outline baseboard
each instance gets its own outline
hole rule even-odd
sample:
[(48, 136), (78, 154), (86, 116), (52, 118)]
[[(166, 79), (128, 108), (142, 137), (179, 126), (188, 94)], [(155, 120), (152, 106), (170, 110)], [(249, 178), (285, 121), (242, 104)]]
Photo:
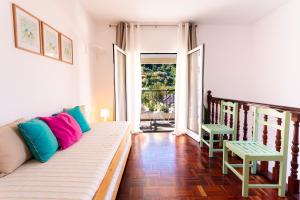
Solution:
[(200, 142), (200, 135), (192, 131), (189, 130), (188, 129), (186, 134), (196, 141), (199, 142)]

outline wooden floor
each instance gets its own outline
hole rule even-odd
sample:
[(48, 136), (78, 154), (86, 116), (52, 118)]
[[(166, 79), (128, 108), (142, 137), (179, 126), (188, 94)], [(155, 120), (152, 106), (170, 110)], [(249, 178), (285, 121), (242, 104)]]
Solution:
[[(118, 193), (117, 199), (131, 200), (138, 199), (213, 199), (217, 200), (228, 199), (236, 200), (237, 199), (243, 199), (241, 196), (241, 181), (236, 176), (231, 173), (227, 175), (222, 175), (222, 154), (218, 152), (216, 157), (212, 159), (208, 159), (208, 153), (207, 148), (200, 148), (198, 143), (187, 136), (182, 136), (176, 137), (170, 133), (146, 133), (132, 136), (133, 143), (121, 184)], [(250, 189), (248, 199), (262, 199), (266, 200), (273, 199), (299, 199), (299, 196), (289, 196), (285, 198), (278, 198), (276, 189)], [(251, 176), (251, 182), (265, 183), (268, 181), (260, 176)]]

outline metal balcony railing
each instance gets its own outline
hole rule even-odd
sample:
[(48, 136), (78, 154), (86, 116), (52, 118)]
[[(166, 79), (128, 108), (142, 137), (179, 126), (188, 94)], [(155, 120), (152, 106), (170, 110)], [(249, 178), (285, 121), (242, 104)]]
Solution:
[[(142, 122), (141, 127), (143, 130), (147, 129), (150, 131), (160, 131), (158, 130), (165, 131), (169, 128), (173, 129), (172, 128), (174, 124), (174, 113), (175, 91), (174, 89), (170, 90), (148, 89), (143, 89), (142, 92), (142, 97), (141, 120)], [(146, 127), (145, 123), (146, 121), (150, 122)]]

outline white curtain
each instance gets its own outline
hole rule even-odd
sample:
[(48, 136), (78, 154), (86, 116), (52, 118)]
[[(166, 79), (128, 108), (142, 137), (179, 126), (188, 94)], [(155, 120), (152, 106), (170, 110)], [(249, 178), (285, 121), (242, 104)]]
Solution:
[(187, 61), (188, 45), (189, 23), (182, 23), (178, 25), (177, 40), (177, 54), (176, 71), (175, 94), (175, 128), (174, 132), (176, 135), (185, 134), (187, 130), (187, 116), (188, 110), (187, 111), (188, 102), (187, 104), (188, 97), (187, 99), (188, 91), (188, 59)]
[(140, 132), (140, 121), (141, 99), (141, 91), (142, 87), (141, 80), (141, 75), (140, 52), (140, 26), (131, 22), (126, 29), (127, 32), (126, 37), (126, 46), (127, 58), (126, 63), (127, 69), (126, 73), (127, 85), (127, 104), (128, 120), (131, 124), (131, 132), (136, 133)]

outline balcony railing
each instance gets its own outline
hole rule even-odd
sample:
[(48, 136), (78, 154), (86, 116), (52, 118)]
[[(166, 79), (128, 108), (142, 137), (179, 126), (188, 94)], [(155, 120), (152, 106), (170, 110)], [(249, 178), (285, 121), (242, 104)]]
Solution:
[[(143, 130), (147, 129), (150, 131), (157, 131), (159, 130), (164, 131), (172, 129), (172, 128), (174, 124), (174, 108), (175, 94), (175, 90), (170, 90), (148, 89), (143, 89), (142, 92), (142, 99), (141, 120), (142, 122), (141, 127)], [(150, 122), (146, 126), (146, 121)]]

